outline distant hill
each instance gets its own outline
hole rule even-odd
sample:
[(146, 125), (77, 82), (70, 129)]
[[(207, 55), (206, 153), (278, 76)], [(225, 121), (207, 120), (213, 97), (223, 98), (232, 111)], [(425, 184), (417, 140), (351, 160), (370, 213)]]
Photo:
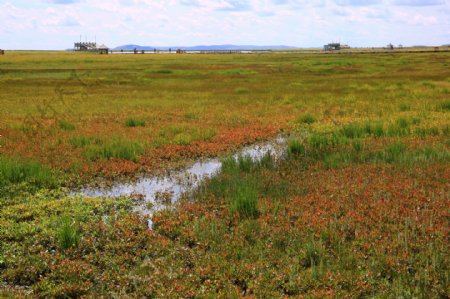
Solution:
[(171, 49), (173, 50), (180, 49), (189, 51), (189, 50), (193, 51), (198, 50), (196, 51), (203, 50), (275, 50), (294, 49), (295, 47), (288, 46), (282, 45), (263, 46), (249, 45), (201, 45), (188, 47), (184, 46), (159, 47), (150, 46), (143, 46), (131, 44), (127, 45), (118, 46), (112, 50), (135, 50), (133, 49), (141, 50), (155, 50), (153, 49), (162, 50), (167, 50)]

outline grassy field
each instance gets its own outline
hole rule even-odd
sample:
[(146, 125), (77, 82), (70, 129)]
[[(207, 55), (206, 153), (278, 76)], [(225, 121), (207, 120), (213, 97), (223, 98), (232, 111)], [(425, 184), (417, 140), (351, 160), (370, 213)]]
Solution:
[[(0, 295), (14, 297), (243, 297), (367, 297), (444, 298), (449, 296), (449, 254), (448, 250), (450, 177), (450, 53), (334, 55), (103, 55), (53, 52), (8, 52), (0, 61)], [(137, 198), (101, 199), (68, 196), (66, 186), (93, 181), (97, 175), (109, 178), (159, 170), (183, 164), (199, 157), (226, 155), (244, 144), (274, 137), (279, 131), (291, 135), (285, 158), (278, 162), (268, 156), (258, 163), (244, 157), (237, 161), (226, 159), (220, 175), (207, 181), (173, 209), (161, 211), (153, 216), (154, 230), (147, 230), (146, 218), (132, 211)]]

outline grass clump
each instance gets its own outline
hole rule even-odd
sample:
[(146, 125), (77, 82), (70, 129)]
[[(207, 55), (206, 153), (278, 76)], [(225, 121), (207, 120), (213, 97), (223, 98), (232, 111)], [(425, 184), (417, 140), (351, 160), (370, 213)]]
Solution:
[(258, 203), (258, 196), (257, 191), (255, 186), (249, 182), (245, 180), (243, 180), (236, 186), (234, 191), (230, 194), (231, 208), (232, 213), (238, 212), (241, 217), (246, 218), (256, 218), (259, 216)]
[(125, 123), (126, 127), (144, 127), (145, 125), (145, 121), (140, 119), (130, 118), (128, 119), (127, 119)]
[(62, 120), (60, 121), (59, 122), (59, 128), (66, 131), (72, 131), (76, 129), (75, 125), (67, 121), (63, 120)]
[(388, 126), (386, 133), (387, 136), (396, 136), (400, 137), (402, 136), (406, 136), (410, 134), (411, 130), (410, 131), (411, 122), (409, 119), (403, 118), (398, 118), (396, 121)]
[(151, 70), (146, 70), (147, 73), (164, 74), (171, 74), (175, 71), (168, 69), (158, 69), (154, 70), (150, 69)]
[(400, 141), (398, 141), (388, 146), (385, 150), (384, 157), (385, 157), (385, 161), (389, 163), (400, 159), (404, 152), (405, 152), (406, 148), (405, 144)]
[(238, 167), (240, 171), (245, 172), (249, 172), (253, 169), (255, 168), (256, 164), (250, 155), (240, 155), (237, 160)]
[(351, 160), (350, 158), (351, 158), (349, 154), (344, 152), (338, 152), (336, 153), (332, 153), (325, 156), (323, 160), (324, 165), (326, 169), (336, 169), (341, 168), (347, 165)]
[(325, 253), (322, 245), (321, 242), (315, 241), (313, 238), (311, 241), (306, 244), (305, 250), (305, 254), (304, 258), (302, 262), (302, 265), (307, 268), (316, 266), (322, 263), (323, 263), (325, 257)]
[(367, 131), (366, 127), (359, 124), (353, 123), (349, 123), (351, 124), (344, 125), (341, 130), (341, 133), (346, 137), (351, 139), (356, 138), (360, 138), (364, 137), (367, 132)]
[(362, 145), (361, 141), (357, 140), (355, 140), (352, 144), (353, 149), (357, 152), (361, 152), (364, 148), (363, 143)]
[(85, 151), (85, 155), (88, 159), (93, 161), (101, 159), (109, 159), (114, 158), (136, 162), (141, 154), (143, 153), (144, 149), (143, 145), (139, 143), (135, 142), (120, 140), (115, 140), (113, 142), (89, 148)]
[(237, 161), (233, 157), (229, 157), (223, 160), (222, 159), (221, 172), (222, 174), (228, 175), (235, 174), (239, 172), (239, 167)]
[(192, 136), (188, 134), (184, 133), (179, 133), (181, 134), (177, 134), (173, 139), (173, 143), (174, 143), (178, 145), (182, 145), (186, 146), (191, 144), (192, 142)]
[(367, 133), (368, 134), (379, 138), (384, 136), (385, 134), (383, 123), (377, 122), (379, 123), (366, 123), (365, 128), (365, 130)]
[(39, 188), (53, 188), (59, 185), (58, 181), (55, 176), (53, 172), (48, 168), (44, 166), (37, 162), (31, 161), (22, 161), (15, 159), (9, 159), (5, 157), (0, 157), (0, 187), (5, 186), (9, 184), (28, 183), (33, 186)]
[(306, 124), (314, 124), (312, 123), (316, 122), (316, 118), (312, 115), (308, 113), (309, 114), (306, 114), (300, 117), (297, 122), (299, 123)]
[(425, 138), (428, 136), (437, 136), (440, 134), (439, 130), (440, 129), (436, 127), (432, 127), (430, 128), (417, 128), (415, 131), (416, 135), (417, 135), (421, 138)]
[(296, 139), (293, 139), (289, 141), (288, 148), (288, 153), (292, 155), (304, 155), (306, 151), (305, 147), (300, 141)]
[(252, 91), (250, 89), (246, 88), (236, 88), (235, 91), (237, 94), (248, 94)]
[(405, 103), (401, 103), (399, 106), (399, 110), (402, 112), (403, 112), (411, 110), (411, 106), (409, 104)]
[(69, 142), (73, 147), (78, 148), (83, 148), (91, 144), (91, 140), (89, 137), (83, 136), (76, 136), (78, 137), (74, 137), (70, 139), (69, 138)]
[(330, 144), (331, 146), (331, 142), (326, 135), (320, 134), (312, 134), (309, 138), (309, 143), (312, 148), (318, 150), (322, 150), (326, 149)]
[(443, 102), (438, 105), (438, 110), (446, 111), (450, 111), (450, 100), (447, 100)]
[(68, 217), (64, 217), (61, 222), (60, 226), (57, 231), (57, 237), (58, 243), (61, 249), (66, 250), (73, 247), (77, 247), (81, 238), (80, 233), (78, 228), (72, 220)]

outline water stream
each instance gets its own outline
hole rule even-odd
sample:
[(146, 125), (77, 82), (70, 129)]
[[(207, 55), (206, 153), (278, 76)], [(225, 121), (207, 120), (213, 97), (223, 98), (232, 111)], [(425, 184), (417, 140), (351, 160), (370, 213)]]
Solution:
[[(76, 193), (92, 197), (116, 197), (126, 195), (140, 195), (143, 199), (142, 203), (137, 206), (136, 210), (146, 215), (152, 214), (155, 211), (163, 208), (175, 202), (184, 194), (196, 188), (202, 181), (215, 175), (220, 171), (222, 164), (221, 159), (217, 158), (200, 160), (183, 169), (170, 172), (163, 176), (144, 176), (132, 182), (124, 183), (116, 183), (109, 187), (89, 187), (81, 189)], [(240, 156), (250, 156), (253, 160), (257, 161), (264, 157), (269, 151), (274, 159), (279, 159), (284, 153), (286, 149), (287, 138), (280, 135), (272, 140), (258, 143), (245, 147), (232, 156), (236, 159)]]

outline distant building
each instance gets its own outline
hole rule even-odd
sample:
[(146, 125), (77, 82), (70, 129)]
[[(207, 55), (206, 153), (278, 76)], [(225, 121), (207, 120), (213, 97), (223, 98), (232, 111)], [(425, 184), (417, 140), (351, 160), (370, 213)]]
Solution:
[(96, 51), (97, 49), (97, 44), (93, 42), (78, 42), (74, 44), (74, 50), (77, 51)]
[(104, 44), (100, 46), (97, 49), (98, 53), (101, 54), (108, 54), (109, 52), (109, 48), (105, 45)]
[(328, 43), (330, 44), (324, 45), (324, 50), (327, 51), (340, 50), (341, 48), (341, 44), (339, 43)]
[(77, 42), (75, 43), (74, 44), (74, 51), (93, 52), (97, 52), (101, 54), (108, 54), (110, 49), (105, 45), (104, 44), (99, 46), (98, 47), (96, 42)]

